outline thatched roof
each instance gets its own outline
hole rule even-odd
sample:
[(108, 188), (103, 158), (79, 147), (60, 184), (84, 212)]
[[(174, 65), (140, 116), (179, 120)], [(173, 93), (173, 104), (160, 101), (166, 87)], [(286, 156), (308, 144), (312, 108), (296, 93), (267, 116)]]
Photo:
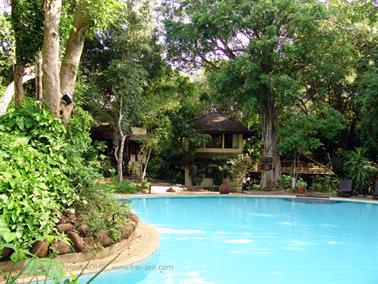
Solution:
[(216, 112), (211, 112), (197, 118), (193, 121), (192, 125), (197, 131), (205, 133), (233, 133), (248, 134), (249, 132), (247, 128), (242, 124), (224, 116)]

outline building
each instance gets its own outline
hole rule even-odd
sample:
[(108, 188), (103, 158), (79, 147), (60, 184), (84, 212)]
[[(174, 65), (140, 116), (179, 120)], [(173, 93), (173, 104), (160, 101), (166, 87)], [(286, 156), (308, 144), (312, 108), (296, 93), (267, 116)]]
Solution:
[[(131, 133), (126, 141), (124, 154), (125, 168), (128, 167), (132, 175), (139, 170), (139, 163), (143, 158), (143, 154), (141, 151), (141, 144), (144, 140), (148, 138), (147, 130), (145, 128), (137, 127), (131, 127)], [(91, 130), (91, 138), (95, 141), (100, 141), (104, 142), (106, 146), (105, 151), (106, 156), (108, 156), (110, 165), (105, 166), (109, 168), (116, 165), (116, 161), (114, 156), (114, 152), (116, 147), (116, 142), (119, 138), (116, 132), (113, 127), (109, 124), (103, 124)]]
[(210, 112), (194, 120), (192, 125), (194, 129), (201, 133), (207, 134), (210, 136), (208, 142), (204, 147), (197, 150), (195, 157), (195, 161), (191, 164), (185, 165), (185, 186), (202, 186), (206, 187), (220, 184), (224, 182), (232, 183), (227, 171), (222, 169), (222, 165), (224, 165), (225, 161), (230, 158), (242, 153), (243, 147), (243, 140), (251, 135), (251, 132), (242, 124), (224, 116), (216, 112)]

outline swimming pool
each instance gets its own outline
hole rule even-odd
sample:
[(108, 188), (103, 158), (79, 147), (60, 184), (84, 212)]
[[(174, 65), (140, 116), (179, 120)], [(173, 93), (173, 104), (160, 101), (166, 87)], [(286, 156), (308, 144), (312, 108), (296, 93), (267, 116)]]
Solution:
[(96, 279), (94, 283), (183, 283), (187, 284), (218, 283), (231, 283), (322, 284), (374, 284), (378, 283), (378, 204), (367, 203), (330, 201), (321, 203), (305, 200), (285, 198), (239, 197), (160, 197), (158, 198), (134, 198), (131, 204), (144, 222), (154, 225), (160, 233), (161, 241), (159, 250), (146, 261), (123, 270), (105, 272)]

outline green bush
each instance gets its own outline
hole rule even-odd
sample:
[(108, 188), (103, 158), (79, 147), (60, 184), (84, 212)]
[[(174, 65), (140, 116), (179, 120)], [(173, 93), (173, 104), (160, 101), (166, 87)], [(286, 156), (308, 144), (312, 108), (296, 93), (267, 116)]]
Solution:
[(58, 220), (63, 209), (73, 209), (73, 204), (79, 200), (79, 192), (90, 185), (96, 180), (97, 164), (95, 160), (95, 150), (91, 149), (89, 134), (90, 117), (78, 109), (69, 126), (65, 127), (59, 118), (53, 118), (50, 112), (37, 103), (28, 101), (23, 108), (10, 109), (5, 116), (0, 117), (0, 214), (5, 225), (17, 237), (10, 242), (15, 248), (28, 249), (36, 240), (49, 239), (50, 235), (55, 234), (54, 229), (55, 225)]
[(336, 193), (339, 184), (339, 180), (337, 178), (329, 176), (316, 176), (312, 181), (309, 190), (313, 192), (319, 192)]
[(107, 192), (98, 187), (89, 187), (82, 192), (81, 196), (85, 203), (78, 203), (75, 207), (83, 222), (88, 225), (90, 229), (89, 234), (96, 239), (98, 232), (106, 232), (112, 240), (114, 242), (121, 240), (121, 227), (130, 221), (130, 210), (128, 206), (119, 202), (112, 197), (110, 192)]
[(139, 189), (138, 185), (133, 182), (129, 180), (125, 180), (120, 183), (117, 183), (115, 186), (115, 191), (119, 193), (136, 193), (140, 190)]
[(279, 181), (278, 180), (278, 184), (281, 188), (285, 189), (287, 189), (291, 188), (291, 177), (290, 175), (282, 174)]
[(112, 183), (99, 185), (98, 187), (107, 192), (121, 193), (130, 194), (139, 192), (141, 188), (141, 186), (129, 180), (125, 180), (120, 183), (119, 182), (114, 180)]
[(375, 167), (373, 163), (366, 158), (365, 153), (366, 152), (364, 148), (356, 148), (346, 154), (346, 159), (345, 166), (346, 177), (352, 179), (354, 189), (359, 193), (366, 193), (370, 182), (378, 171), (377, 167)]

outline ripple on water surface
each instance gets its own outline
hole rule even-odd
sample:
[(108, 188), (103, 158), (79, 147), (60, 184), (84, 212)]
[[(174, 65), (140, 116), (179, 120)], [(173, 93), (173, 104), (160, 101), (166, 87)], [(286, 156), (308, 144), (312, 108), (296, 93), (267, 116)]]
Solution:
[(196, 283), (245, 283), (262, 284), (266, 283), (287, 284), (378, 284), (378, 204), (347, 202), (335, 202), (331, 200), (318, 201), (276, 198), (222, 197), (192, 197), (190, 198), (135, 198), (131, 203), (135, 210), (146, 223), (154, 224), (160, 233), (161, 241), (160, 248), (156, 254), (144, 262), (127, 269), (103, 273), (95, 282), (99, 283)]

